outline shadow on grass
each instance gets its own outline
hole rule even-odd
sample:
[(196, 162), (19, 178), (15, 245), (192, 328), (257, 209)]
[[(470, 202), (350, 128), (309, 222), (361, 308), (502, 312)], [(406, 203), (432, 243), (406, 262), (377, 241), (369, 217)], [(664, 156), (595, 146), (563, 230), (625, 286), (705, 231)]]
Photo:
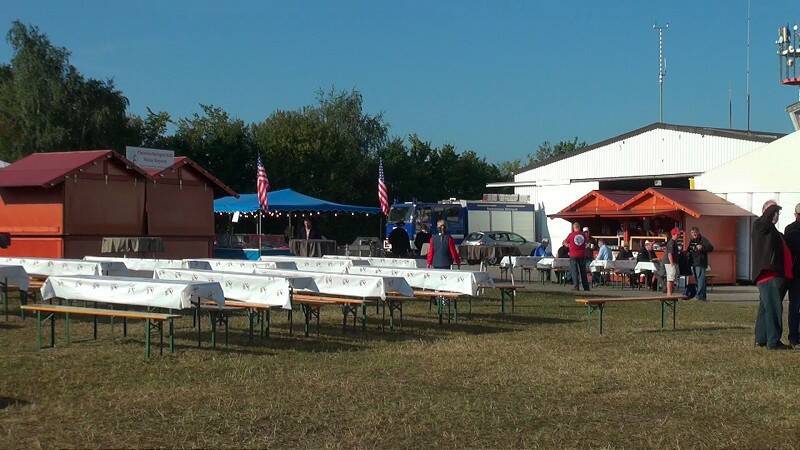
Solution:
[(13, 323), (9, 322), (0, 322), (0, 329), (18, 329), (23, 327), (25, 323), (19, 322), (15, 322)]
[(4, 410), (10, 407), (15, 406), (26, 406), (30, 404), (30, 402), (26, 400), (8, 397), (0, 397), (0, 410)]
[[(582, 320), (564, 318), (548, 317), (528, 316), (506, 313), (508, 314), (496, 313), (487, 314), (479, 313), (473, 313), (472, 317), (476, 319), (493, 321), (494, 322), (510, 324), (531, 325), (554, 324), (562, 324), (578, 322)], [(516, 331), (514, 330), (503, 329), (509, 331)], [(515, 309), (519, 310), (521, 308), (518, 307)]]
[(734, 330), (752, 330), (752, 327), (737, 325), (732, 326), (723, 326), (701, 327), (679, 327), (673, 330), (670, 326), (663, 329), (647, 330), (641, 330), (642, 333), (658, 333), (669, 332), (673, 333), (688, 332), (710, 332)]

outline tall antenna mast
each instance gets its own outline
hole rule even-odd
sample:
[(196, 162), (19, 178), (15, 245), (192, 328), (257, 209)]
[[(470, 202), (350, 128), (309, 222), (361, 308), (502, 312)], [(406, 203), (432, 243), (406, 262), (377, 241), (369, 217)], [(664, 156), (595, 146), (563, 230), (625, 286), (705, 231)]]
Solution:
[(746, 89), (747, 111), (747, 131), (751, 131), (751, 99), (750, 76), (750, 65), (751, 43), (751, 0), (747, 0), (747, 40), (746, 49), (747, 53), (746, 60)]
[(729, 80), (728, 98), (729, 96), (729, 129), (732, 129), (732, 84)]
[(663, 86), (666, 73), (666, 60), (663, 49), (663, 33), (669, 29), (669, 22), (664, 26), (659, 26), (657, 23), (653, 25), (653, 29), (657, 31), (659, 35), (659, 78), (658, 76), (659, 84), (659, 122), (664, 122), (663, 113)]

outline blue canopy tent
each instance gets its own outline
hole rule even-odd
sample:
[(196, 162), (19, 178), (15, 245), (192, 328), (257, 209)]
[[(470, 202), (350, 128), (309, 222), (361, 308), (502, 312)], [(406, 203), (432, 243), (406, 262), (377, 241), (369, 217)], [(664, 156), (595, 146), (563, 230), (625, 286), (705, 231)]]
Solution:
[[(341, 204), (312, 197), (290, 189), (268, 192), (269, 212), (264, 215), (274, 217), (285, 216), (289, 218), (324, 213), (349, 213), (378, 214), (381, 210), (376, 207), (371, 207)], [(215, 249), (215, 256), (222, 257), (256, 259), (262, 254), (261, 245), (261, 213), (257, 194), (242, 194), (238, 197), (231, 196), (220, 198), (214, 201), (214, 212), (220, 214), (239, 214), (246, 217), (257, 217), (258, 249)]]
[[(340, 204), (308, 196), (290, 189), (277, 190), (279, 191), (268, 192), (269, 211), (274, 212), (335, 212), (368, 213), (375, 214), (379, 213), (379, 208), (353, 205)], [(221, 198), (214, 201), (214, 212), (219, 213), (253, 213), (259, 210), (258, 195), (254, 194), (241, 194), (238, 198), (231, 196)]]

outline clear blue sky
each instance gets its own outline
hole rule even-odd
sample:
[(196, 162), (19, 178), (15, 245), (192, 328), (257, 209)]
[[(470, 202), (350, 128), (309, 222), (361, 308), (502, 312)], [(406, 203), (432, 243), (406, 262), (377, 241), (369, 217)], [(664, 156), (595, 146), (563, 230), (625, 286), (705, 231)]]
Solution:
[[(668, 73), (665, 88), (665, 122), (722, 127), (728, 126), (728, 87), (731, 82), (734, 95), (734, 127), (745, 128), (745, 78), (746, 0), (483, 1), (257, 1), (145, 1), (137, 2), (4, 0), (0, 13), (0, 28), (6, 29), (14, 18), (40, 27), (54, 43), (71, 49), (73, 64), (87, 76), (113, 79), (131, 101), (131, 112), (142, 114), (148, 107), (182, 117), (198, 111), (198, 103), (216, 104), (247, 121), (259, 121), (277, 109), (294, 109), (313, 102), (316, 89), (330, 87), (361, 90), (369, 112), (383, 112), (395, 136), (416, 132), (435, 144), (452, 143), (460, 149), (473, 149), (493, 162), (522, 157), (544, 140), (554, 141), (575, 136), (592, 143), (658, 120), (657, 35), (652, 29), (653, 21), (671, 22), (666, 38)], [(797, 98), (797, 90), (778, 85), (774, 43), (779, 24), (800, 22), (800, 7), (796, 0), (754, 0), (752, 16), (752, 129), (787, 132), (792, 128), (783, 108)], [(8, 61), (11, 51), (6, 43), (0, 44), (0, 61)]]

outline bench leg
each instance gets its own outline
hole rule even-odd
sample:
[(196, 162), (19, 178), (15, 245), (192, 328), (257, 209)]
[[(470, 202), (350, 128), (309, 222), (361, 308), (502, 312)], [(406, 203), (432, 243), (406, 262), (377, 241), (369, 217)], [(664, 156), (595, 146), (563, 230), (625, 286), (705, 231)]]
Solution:
[(516, 313), (515, 312), (515, 306), (516, 290), (512, 290), (511, 292), (511, 296), (512, 314)]
[(270, 337), (271, 319), (271, 311), (272, 310), (268, 309), (264, 311), (264, 319), (262, 322), (262, 326), (266, 321), (266, 326), (265, 333), (266, 337)]
[(212, 348), (216, 350), (216, 330), (217, 328), (216, 313), (210, 310), (209, 315), (211, 323), (211, 340)]
[(443, 325), (443, 310), (444, 308), (443, 299), (441, 296), (437, 296), (436, 299), (438, 318), (439, 325)]
[(293, 334), (293, 309), (290, 309), (288, 312), (288, 319), (289, 331), (289, 335), (292, 336)]
[(127, 337), (127, 317), (123, 317), (123, 337)]
[(96, 340), (97, 340), (98, 321), (97, 316), (94, 316), (93, 319), (93, 339)]
[(600, 335), (603, 335), (603, 330), (604, 326), (603, 321), (604, 303), (594, 305), (587, 305), (587, 319), (588, 317), (587, 324), (588, 328), (591, 329), (592, 319), (593, 314), (596, 310), (598, 312), (599, 320), (599, 329)]
[(145, 329), (145, 354), (148, 359), (151, 354), (151, 320), (146, 318)]
[[(361, 320), (362, 328), (362, 333), (366, 333), (367, 317), (367, 306), (365, 302), (363, 305), (362, 303), (362, 316)], [(357, 312), (357, 308), (356, 306), (356, 310)]]
[[(252, 344), (253, 338), (254, 326), (254, 322), (257, 317), (260, 314), (256, 311), (250, 310), (247, 310), (248, 317), (249, 321), (249, 325), (248, 344)], [(262, 325), (262, 335), (263, 333), (263, 323)]]
[(663, 330), (665, 326), (666, 309), (671, 309), (673, 318), (673, 330), (677, 329), (676, 328), (677, 308), (678, 301), (671, 301), (667, 300), (665, 301), (661, 301), (661, 329)]
[(175, 351), (174, 338), (174, 327), (173, 320), (171, 317), (169, 320), (169, 339), (170, 353), (174, 353)]
[(161, 355), (163, 355), (164, 340), (163, 337), (163, 321), (159, 321), (158, 323), (159, 337), (159, 346), (160, 344), (159, 353)]
[(71, 344), (70, 327), (70, 314), (66, 312), (65, 317), (65, 330), (66, 342), (68, 345)]
[(198, 305), (198, 307), (195, 311), (195, 313), (193, 316), (196, 328), (197, 328), (197, 332), (198, 348), (201, 348), (202, 341), (201, 340), (201, 327), (202, 321), (199, 316), (201, 312)]
[(3, 304), (4, 310), (5, 320), (8, 321), (8, 280), (4, 279), (2, 286), (2, 290)]
[(37, 350), (41, 350), (42, 346), (42, 329), (41, 324), (42, 326), (41, 319), (41, 311), (37, 311), (36, 314), (36, 334), (37, 346)]
[(501, 288), (500, 290), (501, 302), (501, 314), (505, 314), (505, 306), (506, 290)]
[(55, 348), (55, 323), (56, 319), (55, 317), (55, 313), (53, 313), (49, 315), (51, 322), (51, 347)]
[[(27, 296), (28, 294), (26, 290), (20, 289), (19, 292), (20, 304), (23, 305), (27, 305)], [(20, 309), (20, 315), (21, 319), (25, 320), (25, 311), (24, 309)]]

